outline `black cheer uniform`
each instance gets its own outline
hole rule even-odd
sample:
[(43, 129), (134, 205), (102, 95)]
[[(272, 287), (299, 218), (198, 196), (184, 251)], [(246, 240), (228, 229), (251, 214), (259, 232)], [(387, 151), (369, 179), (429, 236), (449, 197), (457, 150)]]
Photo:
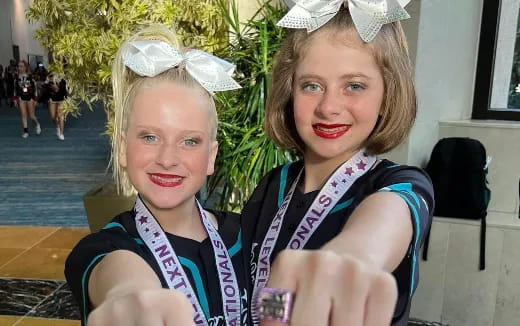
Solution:
[(15, 96), (19, 97), (23, 101), (28, 101), (32, 100), (35, 96), (35, 83), (31, 75), (17, 75), (14, 81), (15, 83)]
[(49, 83), (49, 92), (50, 100), (53, 102), (59, 102), (57, 103), (64, 101), (65, 97), (67, 96), (66, 81), (62, 79), (57, 83), (56, 88), (53, 87), (54, 83), (52, 82)]
[[(144, 259), (153, 269), (161, 281), (164, 288), (169, 288), (152, 253), (143, 242), (136, 229), (133, 211), (128, 211), (117, 216), (99, 232), (87, 236), (78, 243), (68, 257), (65, 266), (65, 273), (66, 279), (79, 306), (82, 320), (82, 325), (86, 325), (86, 319), (92, 308), (89, 303), (88, 283), (91, 272), (104, 256), (113, 251), (121, 249), (132, 251)], [(167, 233), (167, 237), (176, 253), (183, 268), (199, 301), (201, 307), (207, 317), (209, 326), (226, 326), (225, 318), (223, 314), (222, 299), (214, 253), (209, 237), (201, 242)], [(247, 308), (246, 277), (243, 265), (241, 235), (238, 214), (211, 211), (215, 216), (218, 222), (218, 232), (227, 248), (235, 270), (240, 291), (243, 325), (246, 325), (247, 315)]]
[[(410, 306), (410, 298), (417, 286), (418, 278), (418, 254), (425, 235), (430, 227), (434, 205), (433, 190), (431, 182), (425, 173), (420, 169), (413, 167), (395, 164), (387, 160), (382, 160), (374, 167), (358, 179), (332, 209), (305, 246), (305, 249), (318, 249), (339, 234), (349, 217), (360, 202), (370, 195), (379, 191), (391, 191), (403, 198), (408, 205), (411, 213), (414, 231), (413, 239), (407, 254), (393, 273), (397, 281), (399, 294), (392, 325), (404, 326), (407, 324)], [(270, 225), (292, 184), (303, 166), (303, 162), (299, 161), (270, 171), (260, 182), (242, 212), (243, 245), (245, 254), (251, 251), (251, 256), (243, 260), (250, 260), (250, 272), (249, 292), (252, 292), (260, 248)], [(292, 235), (315, 198), (319, 192), (318, 190), (304, 194), (297, 186), (285, 215), (278, 239), (271, 257), (271, 263), (278, 252), (286, 248)]]

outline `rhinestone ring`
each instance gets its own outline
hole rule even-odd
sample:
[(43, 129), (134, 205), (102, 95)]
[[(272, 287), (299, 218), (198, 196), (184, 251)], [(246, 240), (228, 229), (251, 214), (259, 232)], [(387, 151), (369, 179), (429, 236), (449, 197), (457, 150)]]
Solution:
[(265, 287), (260, 291), (258, 298), (257, 303), (259, 315), (260, 319), (268, 319), (278, 321), (284, 323), (289, 323), (292, 305), (293, 294), (287, 290)]

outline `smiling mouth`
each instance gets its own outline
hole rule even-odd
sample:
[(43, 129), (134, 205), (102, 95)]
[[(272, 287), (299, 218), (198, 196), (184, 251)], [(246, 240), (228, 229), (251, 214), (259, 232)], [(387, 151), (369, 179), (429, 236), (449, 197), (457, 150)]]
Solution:
[(164, 174), (155, 173), (153, 174), (149, 174), (149, 177), (152, 182), (162, 187), (175, 187), (181, 185), (183, 181), (184, 177), (176, 175)]
[(345, 134), (349, 130), (351, 126), (350, 125), (342, 124), (326, 124), (318, 123), (312, 125), (314, 133), (321, 138), (332, 139), (338, 138)]

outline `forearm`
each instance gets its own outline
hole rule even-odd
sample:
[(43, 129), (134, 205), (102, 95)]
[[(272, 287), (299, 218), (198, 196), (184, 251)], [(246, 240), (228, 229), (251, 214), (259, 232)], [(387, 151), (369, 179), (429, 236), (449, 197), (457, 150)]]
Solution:
[(132, 252), (124, 250), (119, 250), (111, 253), (104, 257), (102, 261), (94, 268), (91, 274), (88, 285), (90, 302), (94, 308), (109, 299), (118, 297), (141, 290), (154, 289), (162, 289), (160, 280), (150, 266), (140, 257)]
[(332, 251), (339, 254), (348, 254), (366, 263), (391, 272), (397, 267), (406, 254), (413, 235), (413, 228), (409, 209), (404, 200), (394, 193), (375, 193), (362, 201), (349, 218), (342, 231), (333, 239), (324, 245), (323, 249)]

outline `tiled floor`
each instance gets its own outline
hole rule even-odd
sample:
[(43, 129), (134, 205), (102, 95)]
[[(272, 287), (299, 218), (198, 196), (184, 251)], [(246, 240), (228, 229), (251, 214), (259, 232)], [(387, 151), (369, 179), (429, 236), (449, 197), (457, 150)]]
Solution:
[(48, 227), (20, 226), (0, 226), (0, 326), (80, 326), (78, 313), (64, 278), (63, 269), (65, 259), (73, 246), (83, 237), (89, 233), (88, 228)]

